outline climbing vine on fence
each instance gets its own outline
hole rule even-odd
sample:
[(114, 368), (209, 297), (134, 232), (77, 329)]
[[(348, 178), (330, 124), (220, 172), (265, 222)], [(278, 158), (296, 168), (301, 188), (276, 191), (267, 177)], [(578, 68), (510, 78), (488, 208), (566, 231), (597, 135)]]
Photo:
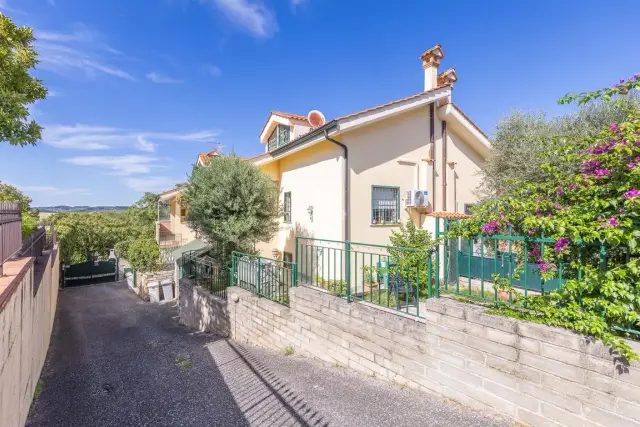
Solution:
[[(537, 263), (539, 274), (546, 280), (557, 277), (561, 269), (566, 283), (562, 289), (540, 295), (523, 296), (514, 292), (522, 308), (500, 307), (503, 313), (555, 326), (560, 326), (601, 339), (630, 360), (639, 358), (623, 339), (624, 331), (638, 326), (640, 305), (640, 249), (637, 244), (640, 237), (640, 111), (630, 111), (624, 121), (611, 124), (595, 136), (586, 138), (559, 138), (551, 150), (550, 157), (565, 160), (542, 166), (548, 179), (542, 183), (520, 182), (511, 192), (475, 207), (473, 218), (452, 229), (450, 235), (472, 238), (480, 234), (493, 235), (513, 233), (524, 236), (553, 238), (556, 242), (543, 245), (524, 242), (517, 248), (520, 265), (525, 261)], [(632, 90), (640, 89), (640, 77), (636, 75), (612, 87), (597, 91), (566, 95), (558, 102), (583, 104), (595, 99), (616, 102)], [(561, 170), (559, 165), (578, 164), (575, 170)], [(509, 284), (498, 281), (495, 285), (505, 290)]]

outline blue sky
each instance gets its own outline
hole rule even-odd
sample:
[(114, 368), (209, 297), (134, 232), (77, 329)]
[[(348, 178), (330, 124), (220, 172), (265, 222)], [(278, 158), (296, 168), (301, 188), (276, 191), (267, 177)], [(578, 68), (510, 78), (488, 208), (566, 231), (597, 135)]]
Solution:
[(143, 191), (157, 191), (185, 181), (198, 152), (209, 151), (219, 143), (243, 156), (263, 152), (257, 136), (271, 109), (303, 114), (317, 108), (330, 118), (421, 92), (424, 84), (419, 54), (439, 42), (446, 52), (442, 70), (455, 65), (459, 79), (453, 94), (454, 101), (490, 135), (497, 121), (514, 109), (542, 109), (553, 115), (570, 110), (555, 103), (564, 92), (597, 89), (640, 71), (638, 27), (624, 20), (624, 11), (633, 11), (636, 1), (459, 1), (451, 3), (430, 0), (399, 2), (368, 0), (0, 0), (0, 8), (19, 24), (34, 27), (41, 61), (36, 72), (50, 89), (50, 97), (32, 107), (32, 114), (45, 128), (44, 139), (35, 147), (13, 147), (0, 143), (0, 180), (19, 186), (40, 206), (58, 204), (105, 205), (133, 203)]

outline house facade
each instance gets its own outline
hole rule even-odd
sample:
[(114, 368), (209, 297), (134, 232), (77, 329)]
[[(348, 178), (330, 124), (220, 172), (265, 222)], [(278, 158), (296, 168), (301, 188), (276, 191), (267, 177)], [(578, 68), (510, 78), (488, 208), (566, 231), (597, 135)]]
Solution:
[[(257, 248), (263, 256), (270, 256), (275, 248), (286, 259), (293, 257), (296, 235), (333, 240), (345, 240), (388, 246), (391, 231), (408, 221), (434, 233), (435, 216), (463, 217), (465, 212), (477, 200), (472, 191), (479, 185), (478, 173), (489, 152), (490, 140), (452, 101), (452, 91), (457, 78), (454, 68), (439, 74), (438, 69), (444, 53), (439, 44), (420, 56), (424, 70), (424, 90), (411, 96), (330, 120), (313, 128), (306, 116), (272, 111), (260, 134), (260, 141), (264, 146), (264, 153), (249, 160), (281, 184), (281, 202), (285, 212), (279, 233), (269, 242), (258, 242)], [(414, 200), (417, 192), (422, 200)]]
[[(391, 232), (407, 221), (412, 221), (420, 228), (434, 232), (435, 216), (464, 217), (470, 206), (477, 201), (473, 191), (479, 184), (478, 172), (491, 149), (489, 139), (462, 111), (453, 101), (452, 95), (457, 76), (453, 68), (439, 73), (440, 62), (445, 57), (442, 47), (437, 45), (420, 55), (424, 75), (423, 90), (416, 94), (357, 112), (312, 125), (304, 115), (272, 111), (258, 136), (264, 152), (248, 159), (281, 185), (281, 201), (284, 211), (279, 232), (268, 242), (256, 242), (256, 249), (264, 256), (271, 257), (274, 252), (286, 260), (293, 259), (296, 235), (339, 241), (345, 240), (388, 246)], [(170, 219), (159, 223), (159, 229), (168, 231), (166, 241), (179, 240), (183, 245), (197, 238), (186, 224), (187, 208), (180, 203), (180, 186), (161, 194), (161, 199), (170, 204)], [(214, 150), (198, 155), (196, 165), (203, 166), (220, 153)]]

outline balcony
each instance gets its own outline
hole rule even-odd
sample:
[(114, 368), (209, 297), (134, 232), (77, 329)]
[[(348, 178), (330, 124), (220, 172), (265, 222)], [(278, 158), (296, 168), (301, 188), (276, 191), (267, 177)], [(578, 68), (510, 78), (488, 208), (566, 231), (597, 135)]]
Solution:
[(156, 240), (161, 248), (172, 247), (179, 247), (185, 245), (189, 239), (183, 238), (182, 234), (178, 233), (174, 233), (171, 228), (171, 220), (161, 220), (156, 222)]

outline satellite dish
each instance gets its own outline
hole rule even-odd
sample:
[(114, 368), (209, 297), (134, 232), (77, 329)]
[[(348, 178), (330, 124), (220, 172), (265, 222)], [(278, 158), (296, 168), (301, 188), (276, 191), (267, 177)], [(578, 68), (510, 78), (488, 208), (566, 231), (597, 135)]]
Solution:
[(308, 122), (310, 123), (313, 128), (318, 127), (323, 125), (327, 122), (324, 116), (321, 112), (316, 110), (313, 110), (308, 113), (307, 118)]

